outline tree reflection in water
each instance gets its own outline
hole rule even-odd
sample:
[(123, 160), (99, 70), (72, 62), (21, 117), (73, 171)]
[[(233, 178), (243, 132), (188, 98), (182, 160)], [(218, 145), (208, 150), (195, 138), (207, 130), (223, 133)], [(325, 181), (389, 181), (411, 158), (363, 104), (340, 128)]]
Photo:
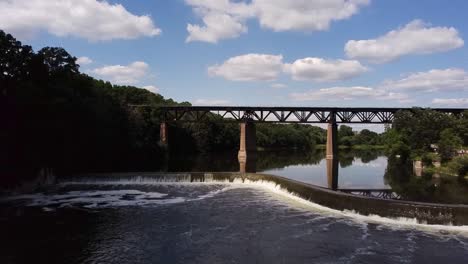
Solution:
[(413, 172), (412, 166), (412, 162), (408, 159), (393, 157), (389, 157), (386, 171), (384, 177), (386, 184), (390, 185), (395, 192), (401, 195), (402, 199), (415, 201), (428, 202), (447, 203), (468, 204), (468, 182), (463, 178), (447, 175), (424, 173), (420, 176), (416, 176)]
[[(402, 158), (390, 157), (383, 176), (384, 184), (389, 187), (404, 200), (446, 203), (461, 203), (468, 204), (468, 181), (453, 176), (424, 174), (420, 177), (414, 175), (411, 160)], [(172, 172), (193, 171), (229, 171), (234, 172), (239, 171), (239, 163), (237, 159), (237, 151), (228, 153), (218, 153), (206, 155), (187, 155), (170, 157), (166, 168), (161, 169)], [(296, 166), (303, 166), (312, 165), (325, 166), (321, 163), (325, 158), (325, 150), (318, 149), (309, 151), (297, 150), (281, 150), (259, 151), (256, 162), (256, 171), (260, 172)], [(365, 164), (373, 161), (384, 156), (383, 151), (367, 150), (347, 150), (339, 149), (339, 168), (352, 168), (354, 162), (358, 160)], [(372, 186), (377, 182), (373, 177), (382, 177), (382, 174), (370, 175), (365, 167), (360, 169), (356, 167), (345, 173), (338, 171), (339, 178), (352, 185)], [(305, 167), (303, 172), (296, 171), (296, 173), (308, 174), (297, 180), (311, 180), (323, 176), (323, 184), (319, 180), (319, 185), (327, 186), (326, 167), (322, 171), (310, 170), (310, 173), (320, 173), (312, 178)], [(377, 166), (386, 166), (382, 164)]]

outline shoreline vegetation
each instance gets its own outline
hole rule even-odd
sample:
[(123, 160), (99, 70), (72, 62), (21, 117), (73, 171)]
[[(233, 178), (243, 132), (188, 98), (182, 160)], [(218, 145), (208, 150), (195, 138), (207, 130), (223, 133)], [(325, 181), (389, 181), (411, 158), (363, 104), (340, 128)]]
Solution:
[[(345, 145), (338, 145), (338, 149), (349, 150), (347, 149), (354, 150), (385, 150), (386, 146), (382, 144), (380, 145), (358, 144), (360, 145), (349, 145), (351, 146)], [(320, 144), (315, 146), (318, 149), (326, 149), (326, 144)]]
[[(112, 84), (81, 73), (77, 59), (61, 47), (45, 47), (36, 52), (28, 45), (24, 45), (12, 36), (0, 30), (0, 92), (0, 113), (4, 121), (0, 130), (0, 164), (7, 164), (0, 167), (0, 184), (26, 177), (34, 177), (45, 168), (52, 168), (57, 175), (90, 171), (104, 171), (111, 168), (117, 171), (150, 170), (160, 167), (166, 162), (169, 153), (214, 153), (220, 151), (238, 149), (239, 129), (238, 124), (214, 122), (192, 124), (186, 123), (169, 125), (169, 148), (159, 144), (159, 114), (157, 108), (149, 110), (129, 108), (130, 104), (165, 105), (190, 105), (189, 102), (178, 102), (142, 88)], [(356, 132), (350, 126), (340, 125), (338, 132), (339, 149), (382, 150), (389, 156), (398, 156), (405, 165), (416, 156), (422, 156), (431, 151), (430, 144), (438, 144), (442, 165), (452, 160), (454, 151), (462, 145), (468, 145), (468, 113), (457, 117), (415, 107), (412, 111), (403, 111), (396, 114), (394, 123), (381, 134), (366, 129)], [(326, 129), (304, 124), (281, 124), (259, 123), (256, 128), (258, 150), (279, 149), (294, 149), (311, 150), (326, 148)], [(466, 164), (464, 160), (456, 166), (459, 173), (466, 173)], [(214, 121), (223, 118), (212, 114), (208, 117)]]

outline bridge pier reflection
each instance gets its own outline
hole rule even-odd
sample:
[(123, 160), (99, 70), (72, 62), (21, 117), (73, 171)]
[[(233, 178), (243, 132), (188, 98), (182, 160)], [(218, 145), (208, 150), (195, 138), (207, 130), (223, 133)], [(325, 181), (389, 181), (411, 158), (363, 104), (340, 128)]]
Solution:
[(338, 189), (338, 168), (339, 162), (337, 158), (327, 158), (326, 161), (327, 178), (328, 186), (329, 189), (336, 190)]
[(252, 172), (252, 173), (256, 172), (256, 161), (257, 157), (256, 138), (256, 128), (254, 123), (248, 120), (246, 122), (240, 123), (240, 142), (238, 154), (239, 165), (239, 169), (241, 173)]

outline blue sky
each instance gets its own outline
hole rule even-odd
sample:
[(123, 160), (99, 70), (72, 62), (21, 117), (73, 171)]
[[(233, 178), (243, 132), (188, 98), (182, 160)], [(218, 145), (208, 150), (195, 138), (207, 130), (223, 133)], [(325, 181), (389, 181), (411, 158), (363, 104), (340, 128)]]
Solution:
[(82, 72), (118, 84), (127, 84), (148, 89), (179, 101), (188, 101), (200, 105), (226, 104), (235, 105), (328, 106), (401, 106), (468, 107), (468, 51), (465, 43), (468, 33), (466, 13), (468, 1), (462, 0), (445, 1), (441, 0), (414, 1), (400, 0), (384, 1), (372, 0), (281, 0), (230, 1), (226, 0), (122, 0), (118, 1), (74, 0), (0, 0), (0, 28), (14, 35), (20, 40), (37, 50), (45, 46), (61, 46), (79, 59)]

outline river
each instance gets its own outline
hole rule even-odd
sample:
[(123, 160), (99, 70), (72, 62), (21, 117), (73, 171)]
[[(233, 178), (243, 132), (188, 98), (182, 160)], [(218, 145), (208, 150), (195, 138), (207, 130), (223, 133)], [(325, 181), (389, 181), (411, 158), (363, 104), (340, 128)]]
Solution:
[[(162, 178), (141, 177), (139, 173), (130, 173), (120, 178), (96, 176), (59, 178), (55, 184), (41, 188), (31, 193), (11, 195), (1, 198), (0, 227), (3, 242), (0, 251), (1, 263), (468, 263), (468, 227), (434, 226), (419, 224), (411, 219), (389, 219), (332, 210), (301, 199), (265, 183), (213, 182), (198, 183)], [(455, 203), (458, 196), (443, 194), (439, 186), (453, 186), (453, 179), (429, 176), (401, 176), (401, 167), (391, 168), (388, 159), (379, 152), (344, 152), (340, 155), (338, 189), (390, 189), (394, 192), (401, 191), (399, 199), (436, 200), (448, 200)], [(259, 153), (256, 171), (278, 175), (326, 187), (328, 186), (323, 151), (309, 152), (276, 151)], [(208, 156), (172, 157), (163, 170), (172, 172), (191, 171), (235, 171), (239, 169), (234, 152)], [(455, 180), (457, 188), (463, 191), (464, 184)]]

